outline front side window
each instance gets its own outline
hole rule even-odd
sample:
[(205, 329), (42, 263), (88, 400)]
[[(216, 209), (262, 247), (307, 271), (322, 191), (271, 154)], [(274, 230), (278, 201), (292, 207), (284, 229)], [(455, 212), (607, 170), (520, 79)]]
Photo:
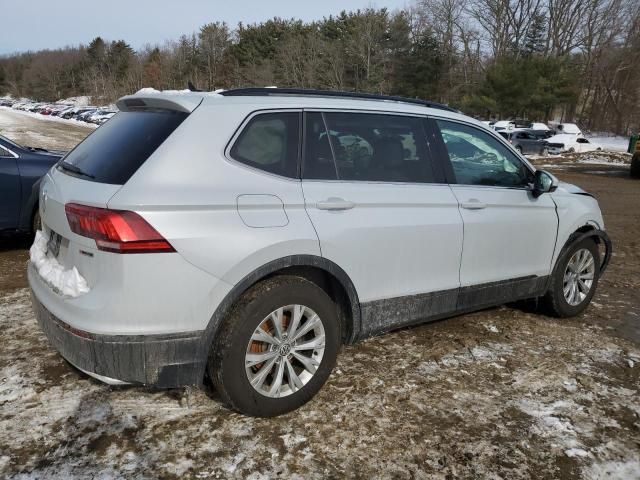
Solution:
[(426, 183), (433, 182), (433, 175), (420, 118), (392, 115), (361, 113), (312, 113), (308, 114), (305, 143), (304, 178), (315, 178), (357, 181), (414, 182)]
[(256, 115), (250, 120), (234, 144), (230, 152), (232, 158), (242, 163), (267, 172), (292, 178), (297, 177), (300, 114), (296, 112), (275, 112)]
[(469, 185), (480, 185), (510, 187), (526, 187), (533, 182), (533, 173), (504, 145), (487, 133), (473, 127), (453, 122), (438, 120), (437, 122), (448, 153), (455, 177), (455, 183)]

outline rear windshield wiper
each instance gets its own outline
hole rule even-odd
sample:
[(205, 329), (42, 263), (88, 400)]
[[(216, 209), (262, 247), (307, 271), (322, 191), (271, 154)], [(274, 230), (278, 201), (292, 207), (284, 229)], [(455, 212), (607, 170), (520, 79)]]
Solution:
[(72, 164), (65, 161), (63, 161), (59, 163), (60, 168), (67, 171), (71, 172), (77, 175), (92, 179), (95, 179), (95, 176), (83, 171), (83, 170), (76, 166)]

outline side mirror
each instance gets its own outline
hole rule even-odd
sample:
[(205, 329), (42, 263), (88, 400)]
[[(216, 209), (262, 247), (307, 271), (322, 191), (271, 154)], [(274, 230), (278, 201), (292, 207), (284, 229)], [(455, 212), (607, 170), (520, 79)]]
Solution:
[(558, 186), (558, 180), (551, 174), (543, 170), (536, 170), (535, 175), (534, 184), (532, 192), (534, 198), (538, 198), (540, 196), (544, 193), (548, 193), (552, 192), (556, 190)]

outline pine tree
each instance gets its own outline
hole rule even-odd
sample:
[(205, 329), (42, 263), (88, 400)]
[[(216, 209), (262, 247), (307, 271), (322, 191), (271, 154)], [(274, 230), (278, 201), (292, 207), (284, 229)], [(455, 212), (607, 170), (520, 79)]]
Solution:
[(547, 17), (545, 13), (538, 10), (532, 16), (530, 25), (525, 36), (522, 51), (523, 56), (538, 55), (544, 53), (546, 46), (545, 39), (547, 31)]

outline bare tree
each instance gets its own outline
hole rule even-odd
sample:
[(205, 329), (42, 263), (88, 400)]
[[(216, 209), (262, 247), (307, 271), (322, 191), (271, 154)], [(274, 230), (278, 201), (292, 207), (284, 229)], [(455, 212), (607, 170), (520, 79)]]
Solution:
[(548, 38), (546, 47), (546, 51), (550, 54), (556, 56), (562, 56), (568, 54), (581, 45), (582, 39), (582, 34), (581, 30), (584, 20), (584, 14), (588, 0), (548, 0), (548, 7), (547, 5), (549, 19)]
[(225, 22), (208, 23), (201, 28), (199, 34), (200, 55), (203, 57), (207, 81), (207, 90), (213, 90), (220, 87), (222, 83), (221, 74), (227, 50), (231, 44), (230, 32), (228, 26)]

